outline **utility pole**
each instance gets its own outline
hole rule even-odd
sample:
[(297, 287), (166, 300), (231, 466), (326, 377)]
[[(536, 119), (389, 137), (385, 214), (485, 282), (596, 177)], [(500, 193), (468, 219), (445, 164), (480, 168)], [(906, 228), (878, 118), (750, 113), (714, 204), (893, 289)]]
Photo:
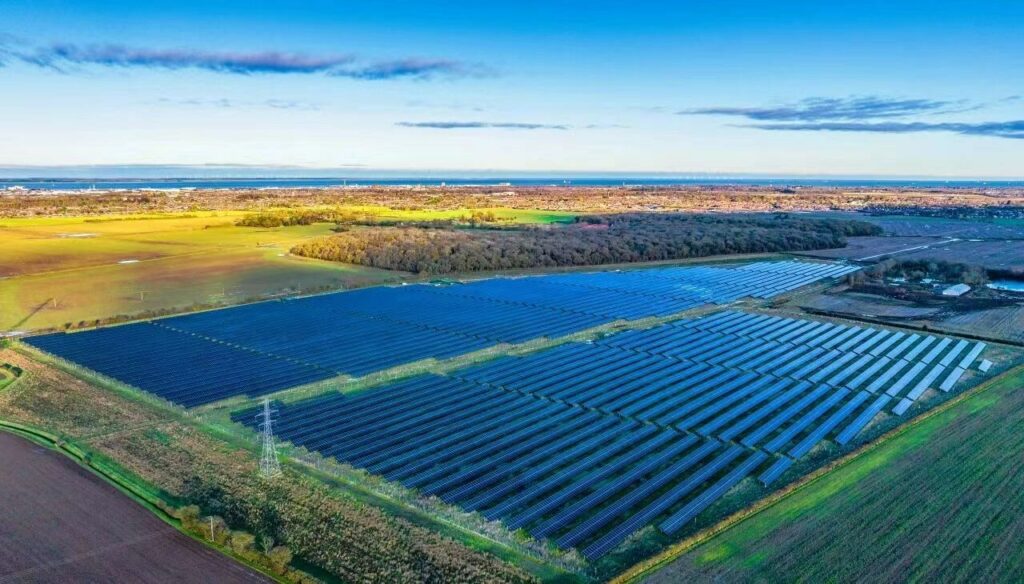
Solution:
[(276, 450), (272, 427), (272, 417), (275, 412), (271, 407), (269, 398), (264, 398), (262, 411), (258, 417), (263, 419), (259, 426), (261, 432), (262, 452), (260, 462), (260, 472), (262, 476), (269, 479), (277, 476), (281, 474), (281, 470)]

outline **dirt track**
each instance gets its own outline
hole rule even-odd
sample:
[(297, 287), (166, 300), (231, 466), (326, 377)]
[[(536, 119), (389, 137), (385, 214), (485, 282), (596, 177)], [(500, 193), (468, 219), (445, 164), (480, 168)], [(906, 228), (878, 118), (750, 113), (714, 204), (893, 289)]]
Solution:
[(65, 457), (7, 433), (0, 432), (0, 584), (31, 582), (55, 583), (88, 582), (120, 583), (243, 582), (270, 582), (267, 578), (183, 535), (104, 481)]

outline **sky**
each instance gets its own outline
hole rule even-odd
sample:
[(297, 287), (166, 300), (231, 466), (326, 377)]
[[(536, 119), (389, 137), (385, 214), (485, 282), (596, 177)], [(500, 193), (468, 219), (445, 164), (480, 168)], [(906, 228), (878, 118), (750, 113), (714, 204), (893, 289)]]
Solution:
[(1005, 1), (634, 1), (487, 2), (441, 1), (165, 2), (0, 0), (0, 168), (101, 165), (206, 165), (320, 170), (597, 172), (627, 173), (1024, 178), (1024, 3)]

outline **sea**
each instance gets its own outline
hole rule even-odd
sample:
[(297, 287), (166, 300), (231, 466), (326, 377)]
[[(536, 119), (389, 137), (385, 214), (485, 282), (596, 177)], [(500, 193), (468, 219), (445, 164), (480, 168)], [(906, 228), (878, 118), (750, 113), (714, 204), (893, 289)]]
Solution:
[(987, 285), (989, 288), (1006, 291), (1024, 293), (1024, 280), (995, 280)]
[(825, 187), (872, 188), (876, 187), (929, 189), (944, 188), (996, 189), (1001, 188), (1024, 188), (1024, 180), (948, 180), (856, 179), (767, 178), (605, 177), (532, 177), (526, 178), (476, 177), (422, 177), (411, 176), (382, 178), (364, 177), (342, 178), (206, 178), (200, 179), (178, 178), (146, 179), (30, 179), (0, 179), (0, 190), (59, 191), (94, 191), (217, 189), (262, 189), (397, 186), (563, 186), (590, 187), (631, 186), (665, 187), (691, 185), (726, 186)]

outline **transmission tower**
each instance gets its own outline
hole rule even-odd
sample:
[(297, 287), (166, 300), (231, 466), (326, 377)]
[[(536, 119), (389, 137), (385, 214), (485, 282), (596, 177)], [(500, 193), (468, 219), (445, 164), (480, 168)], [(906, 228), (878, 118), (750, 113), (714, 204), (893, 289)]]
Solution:
[(262, 420), (259, 425), (261, 435), (262, 451), (260, 462), (260, 474), (266, 478), (272, 478), (281, 474), (281, 470), (276, 449), (272, 426), (272, 418), (276, 410), (272, 409), (269, 398), (264, 398), (262, 412), (256, 417)]

